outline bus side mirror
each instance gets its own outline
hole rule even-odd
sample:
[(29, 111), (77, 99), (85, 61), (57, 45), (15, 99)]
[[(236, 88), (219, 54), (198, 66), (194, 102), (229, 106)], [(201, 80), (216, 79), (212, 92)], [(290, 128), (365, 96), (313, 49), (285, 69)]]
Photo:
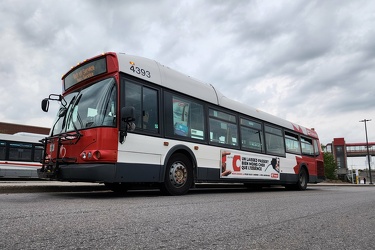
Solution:
[(41, 103), (41, 107), (44, 112), (48, 112), (49, 106), (49, 100), (50, 99), (46, 98), (44, 99), (43, 99)]
[(135, 114), (135, 108), (133, 107), (123, 107), (121, 110), (121, 117), (122, 121), (127, 123), (135, 121), (135, 117), (134, 112)]
[(120, 136), (119, 140), (121, 144), (124, 142), (124, 138), (127, 136), (127, 132), (130, 131), (134, 131), (135, 129), (135, 123), (134, 125), (135, 117), (135, 108), (133, 107), (123, 107), (121, 110), (121, 121)]

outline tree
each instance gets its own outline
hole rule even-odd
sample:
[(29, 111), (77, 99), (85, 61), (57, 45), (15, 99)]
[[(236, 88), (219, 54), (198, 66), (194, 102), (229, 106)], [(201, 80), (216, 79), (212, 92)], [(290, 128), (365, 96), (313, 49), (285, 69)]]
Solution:
[(337, 179), (337, 175), (336, 172), (337, 166), (332, 153), (326, 152), (323, 153), (324, 159), (325, 177), (328, 179)]

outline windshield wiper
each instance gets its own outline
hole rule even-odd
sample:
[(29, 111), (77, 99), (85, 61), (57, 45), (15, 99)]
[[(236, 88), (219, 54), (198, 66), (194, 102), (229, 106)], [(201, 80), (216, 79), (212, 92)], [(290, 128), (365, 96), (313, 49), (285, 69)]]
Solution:
[[(60, 102), (62, 106), (59, 111), (58, 116), (58, 117), (55, 122), (52, 128), (51, 132), (51, 136), (55, 135), (54, 134), (55, 127), (58, 123), (61, 118), (65, 116), (67, 111), (67, 106), (66, 108), (67, 103), (65, 99), (62, 95), (59, 95), (59, 99), (58, 99)], [(51, 94), (49, 98), (51, 98), (52, 95)], [(50, 99), (53, 100), (57, 100), (55, 99)], [(64, 120), (63, 123), (64, 125)]]
[[(74, 104), (71, 108), (70, 111), (69, 116), (66, 121), (66, 125), (67, 124), (71, 123), (73, 126), (74, 130), (76, 133), (76, 134), (80, 135), (80, 134), (73, 120), (72, 119), (75, 107), (77, 106), (82, 96), (82, 94), (79, 94), (78, 97), (76, 95), (72, 100), (69, 105), (70, 105), (74, 102)], [(79, 115), (77, 112), (77, 120)], [(76, 101), (74, 101), (74, 100), (76, 99)], [(82, 125), (81, 126), (82, 128)]]

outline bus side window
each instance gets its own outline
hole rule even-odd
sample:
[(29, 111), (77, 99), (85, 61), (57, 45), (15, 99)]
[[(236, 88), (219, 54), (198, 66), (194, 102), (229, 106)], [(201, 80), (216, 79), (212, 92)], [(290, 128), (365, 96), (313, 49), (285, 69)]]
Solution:
[(299, 140), (298, 135), (289, 132), (285, 132), (285, 140), (286, 150), (287, 152), (297, 154), (301, 154), (301, 152)]
[(135, 109), (135, 113), (134, 111), (135, 117), (135, 122), (136, 128), (142, 128), (142, 112), (141, 101), (142, 103), (141, 96), (141, 86), (132, 82), (128, 81), (125, 81), (125, 107), (134, 107)]
[(32, 144), (20, 143), (10, 143), (9, 146), (9, 160), (27, 161), (31, 161), (32, 159)]
[(34, 148), (34, 157), (33, 161), (36, 162), (40, 162), (42, 160), (43, 156), (43, 146), (35, 145)]
[(190, 117), (190, 137), (194, 139), (204, 140), (205, 138), (205, 132), (204, 134), (205, 128), (205, 119), (203, 105), (193, 102), (191, 102), (191, 105), (190, 110), (191, 108)]
[(159, 128), (158, 95), (158, 91), (154, 89), (144, 86), (140, 84), (129, 81), (125, 81), (125, 107), (134, 107), (135, 111), (135, 120), (136, 130), (141, 131), (155, 133), (159, 133)]
[(189, 120), (189, 115), (190, 103), (181, 99), (174, 97), (173, 100), (173, 118), (174, 134), (177, 135), (184, 136), (188, 136), (189, 134), (189, 125), (190, 127)]
[(5, 160), (6, 158), (6, 142), (4, 141), (0, 141), (0, 160)]
[(301, 137), (301, 141), (302, 153), (303, 154), (311, 156), (315, 155), (314, 154), (314, 150), (312, 142), (312, 139), (306, 138), (305, 137)]
[(314, 150), (314, 154), (315, 156), (319, 156), (320, 154), (320, 152), (317, 140), (314, 139), (313, 142)]
[(214, 119), (210, 118), (209, 120), (210, 130), (210, 141), (216, 143), (226, 143), (226, 129), (227, 131), (226, 123), (223, 123)]
[[(193, 100), (173, 96), (168, 100), (172, 101), (172, 117), (173, 136), (179, 136), (188, 137), (193, 139), (204, 140), (205, 131), (205, 127), (204, 110), (203, 105), (197, 103)], [(169, 133), (172, 131), (166, 131)]]
[(285, 153), (284, 142), (282, 134), (282, 130), (278, 128), (272, 127), (266, 125), (265, 128), (266, 149), (266, 152), (269, 154), (284, 155)]
[(231, 146), (238, 146), (238, 134), (236, 120), (236, 116), (222, 112), (216, 110), (210, 109), (209, 111), (210, 119), (209, 117), (210, 131), (210, 142), (230, 145)]
[(159, 129), (159, 125), (158, 118), (159, 120), (158, 111), (158, 100), (157, 91), (155, 90), (144, 87), (143, 90), (143, 109), (142, 113), (143, 119), (142, 117), (143, 123), (143, 129), (151, 132), (155, 132), (158, 133)]
[(259, 152), (264, 152), (264, 143), (262, 127), (261, 123), (260, 123), (246, 119), (241, 119), (241, 131), (240, 129), (242, 139), (241, 144), (242, 148), (252, 151)]

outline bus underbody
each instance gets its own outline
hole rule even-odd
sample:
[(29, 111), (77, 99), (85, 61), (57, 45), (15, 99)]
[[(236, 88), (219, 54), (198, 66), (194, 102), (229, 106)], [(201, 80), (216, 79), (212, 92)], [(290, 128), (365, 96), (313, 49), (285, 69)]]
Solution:
[[(165, 182), (165, 166), (155, 165), (120, 163), (110, 164), (62, 164), (57, 167), (51, 168), (39, 169), (38, 174), (39, 178), (43, 179), (73, 182), (88, 182), (103, 183), (115, 192), (122, 192), (126, 191), (133, 186), (154, 186), (156, 185), (161, 187), (162, 191), (165, 189), (163, 185)], [(242, 183), (247, 187), (252, 189), (277, 185), (278, 186), (284, 186), (289, 189), (296, 190), (305, 190), (307, 187), (307, 183), (316, 183), (320, 182), (325, 178), (314, 176), (307, 176), (305, 171), (303, 176), (290, 174), (281, 174), (279, 181), (263, 180), (233, 179), (222, 179), (219, 177), (220, 173), (220, 169), (204, 168), (194, 168), (194, 178), (190, 185), (183, 193), (185, 193), (196, 184), (209, 183), (220, 183), (235, 184)], [(167, 192), (163, 192), (170, 195), (183, 194), (165, 191)], [(178, 181), (175, 181), (175, 188), (182, 188), (177, 185)], [(188, 185), (189, 182), (185, 181), (184, 184)]]

